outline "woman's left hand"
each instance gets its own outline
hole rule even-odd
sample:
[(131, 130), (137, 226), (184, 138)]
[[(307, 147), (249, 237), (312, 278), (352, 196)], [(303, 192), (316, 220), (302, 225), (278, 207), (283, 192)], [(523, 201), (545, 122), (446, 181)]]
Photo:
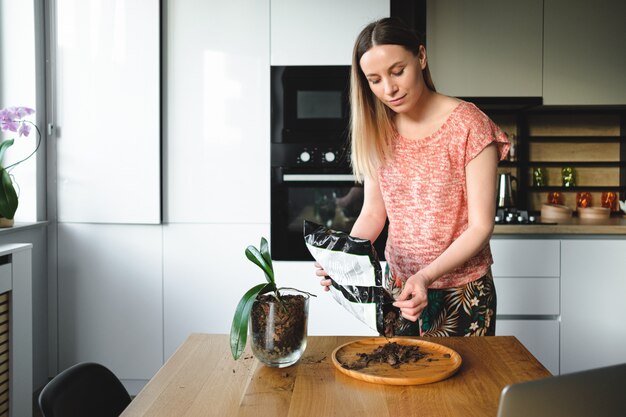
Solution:
[(428, 304), (427, 295), (428, 288), (430, 281), (423, 273), (419, 272), (407, 279), (404, 285), (404, 287), (396, 302), (393, 303), (394, 306), (400, 308), (402, 316), (406, 319), (414, 322), (418, 320), (422, 312)]

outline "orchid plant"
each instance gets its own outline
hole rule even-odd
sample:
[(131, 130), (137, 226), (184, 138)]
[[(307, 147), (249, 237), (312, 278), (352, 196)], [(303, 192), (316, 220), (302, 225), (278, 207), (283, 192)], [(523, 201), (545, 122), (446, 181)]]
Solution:
[(18, 195), (15, 189), (13, 179), (10, 170), (17, 165), (27, 160), (36, 153), (41, 142), (41, 133), (35, 124), (23, 118), (33, 114), (34, 110), (27, 107), (7, 107), (0, 110), (0, 132), (13, 132), (17, 134), (17, 137), (28, 137), (31, 132), (31, 127), (34, 127), (38, 135), (38, 139), (35, 150), (25, 158), (5, 167), (2, 162), (5, 153), (8, 148), (14, 144), (15, 138), (0, 141), (0, 216), (9, 219), (13, 219), (18, 206)]

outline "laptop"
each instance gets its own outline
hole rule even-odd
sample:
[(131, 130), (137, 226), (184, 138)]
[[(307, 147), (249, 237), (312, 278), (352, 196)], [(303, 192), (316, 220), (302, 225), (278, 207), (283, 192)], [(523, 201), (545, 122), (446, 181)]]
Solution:
[(626, 417), (626, 364), (622, 364), (556, 376), (538, 380), (512, 384), (505, 387), (501, 393), (498, 412), (498, 417), (590, 417), (619, 416)]

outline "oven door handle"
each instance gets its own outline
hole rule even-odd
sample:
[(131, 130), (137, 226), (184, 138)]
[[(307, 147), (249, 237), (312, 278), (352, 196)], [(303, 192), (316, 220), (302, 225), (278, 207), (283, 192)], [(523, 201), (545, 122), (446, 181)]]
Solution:
[(337, 181), (346, 182), (355, 182), (355, 178), (353, 174), (283, 174), (283, 182), (339, 182)]

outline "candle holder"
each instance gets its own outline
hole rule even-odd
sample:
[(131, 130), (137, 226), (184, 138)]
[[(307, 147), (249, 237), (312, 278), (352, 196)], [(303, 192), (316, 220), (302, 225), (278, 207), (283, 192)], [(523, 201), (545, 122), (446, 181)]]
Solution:
[(601, 196), (601, 206), (607, 208), (608, 208), (612, 211), (617, 211), (618, 209), (618, 196), (617, 192), (603, 192)]
[(546, 174), (544, 169), (540, 167), (538, 167), (533, 169), (532, 176), (532, 185), (536, 187), (546, 186)]
[(572, 187), (576, 186), (576, 178), (574, 168), (570, 167), (563, 167), (562, 170), (562, 182), (564, 187)]
[(584, 208), (591, 207), (592, 203), (592, 196), (590, 192), (578, 192), (577, 195), (576, 199), (577, 203), (577, 208)]

